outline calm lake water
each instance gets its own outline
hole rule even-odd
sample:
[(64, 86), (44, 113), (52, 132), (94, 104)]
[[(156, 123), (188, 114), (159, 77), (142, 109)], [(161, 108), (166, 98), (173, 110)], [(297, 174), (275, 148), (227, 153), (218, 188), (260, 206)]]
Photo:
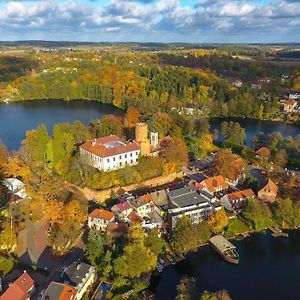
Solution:
[(97, 119), (106, 114), (122, 115), (123, 114), (122, 110), (114, 108), (113, 106), (102, 104), (95, 101), (83, 101), (79, 100), (66, 102), (67, 101), (55, 100), (39, 100), (35, 101), (28, 101), (6, 104), (0, 102), (0, 139), (2, 143), (6, 144), (10, 150), (15, 150), (19, 148), (23, 139), (25, 138), (25, 131), (35, 128), (40, 124), (44, 123), (50, 131), (55, 123), (70, 122), (78, 120), (86, 124), (92, 119)]
[[(10, 150), (15, 150), (19, 148), (21, 143), (25, 136), (25, 131), (35, 128), (40, 124), (44, 123), (50, 131), (55, 123), (66, 122), (70, 122), (78, 120), (86, 124), (92, 119), (100, 118), (105, 114), (110, 114), (123, 115), (123, 111), (112, 106), (99, 103), (95, 101), (84, 101), (78, 100), (69, 102), (57, 100), (39, 100), (35, 101), (28, 101), (6, 104), (0, 102), (0, 140), (7, 145)], [(238, 122), (246, 129), (247, 137), (246, 143), (250, 145), (254, 135), (261, 131), (268, 133), (279, 131), (285, 136), (295, 136), (300, 133), (300, 126), (289, 124), (238, 118), (234, 118), (233, 121)], [(225, 120), (231, 119), (212, 119), (210, 122), (212, 131), (214, 128), (220, 129), (220, 124)]]
[(300, 231), (293, 231), (288, 238), (272, 238), (269, 233), (261, 234), (255, 234), (245, 240), (237, 241), (233, 241), (240, 255), (240, 265), (233, 265), (226, 262), (208, 246), (201, 248), (197, 253), (189, 254), (187, 258), (176, 265), (166, 268), (159, 277), (152, 277), (152, 289), (156, 291), (156, 300), (174, 300), (176, 296), (176, 286), (184, 275), (194, 277), (196, 281), (197, 290), (199, 294), (205, 290), (214, 291), (225, 289), (229, 292), (233, 300), (293, 300), (300, 299), (299, 293), (300, 267)]

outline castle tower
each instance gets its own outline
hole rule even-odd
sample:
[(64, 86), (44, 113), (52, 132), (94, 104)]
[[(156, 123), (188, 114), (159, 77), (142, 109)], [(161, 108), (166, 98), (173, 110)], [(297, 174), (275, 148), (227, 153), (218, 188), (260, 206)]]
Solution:
[(148, 137), (148, 125), (145, 123), (137, 123), (135, 129), (135, 136), (136, 142), (140, 145), (141, 151), (141, 155), (144, 156), (150, 155), (151, 151), (150, 141)]
[(158, 132), (151, 132), (150, 134), (150, 138), (151, 146), (155, 148), (158, 146), (158, 141), (159, 139)]

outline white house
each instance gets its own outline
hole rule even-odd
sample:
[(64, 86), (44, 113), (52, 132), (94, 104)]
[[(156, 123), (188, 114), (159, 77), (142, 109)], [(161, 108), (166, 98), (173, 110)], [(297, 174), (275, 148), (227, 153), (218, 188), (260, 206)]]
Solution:
[(239, 210), (242, 208), (246, 201), (248, 199), (255, 196), (254, 192), (250, 189), (245, 190), (239, 191), (224, 195), (220, 200), (220, 204), (225, 207), (228, 211), (232, 211)]
[(140, 152), (140, 146), (134, 141), (124, 142), (118, 137), (114, 135), (109, 136), (91, 140), (87, 140), (85, 143), (80, 146), (80, 155), (92, 166), (100, 170), (105, 172), (119, 169), (124, 167), (127, 165), (134, 165), (138, 163), (138, 159)]
[(15, 195), (22, 199), (28, 198), (27, 197), (25, 186), (23, 182), (15, 178), (7, 178), (2, 181), (3, 185), (7, 187), (10, 192)]
[(111, 208), (112, 212), (113, 212), (117, 215), (120, 220), (124, 220), (133, 210), (133, 209), (129, 202), (128, 201), (124, 201), (126, 202), (119, 203), (115, 205)]
[(105, 231), (108, 224), (115, 221), (115, 215), (113, 212), (102, 209), (95, 209), (89, 214), (88, 219), (88, 224), (89, 228), (94, 228), (97, 230)]

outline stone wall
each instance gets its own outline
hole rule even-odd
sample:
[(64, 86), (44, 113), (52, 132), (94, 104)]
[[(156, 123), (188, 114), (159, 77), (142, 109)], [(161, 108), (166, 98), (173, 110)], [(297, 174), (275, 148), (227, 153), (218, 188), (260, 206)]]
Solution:
[(95, 199), (98, 203), (102, 203), (110, 197), (112, 191), (116, 192), (121, 188), (125, 190), (126, 191), (131, 191), (140, 188), (151, 188), (165, 184), (174, 181), (175, 179), (182, 178), (183, 176), (183, 172), (176, 172), (178, 173), (173, 173), (165, 176), (161, 176), (150, 179), (142, 182), (121, 187), (120, 186), (112, 188), (99, 191), (93, 190), (89, 188), (80, 188), (71, 184), (67, 184), (70, 191), (73, 192), (79, 192), (83, 193), (86, 197), (86, 198), (90, 200)]

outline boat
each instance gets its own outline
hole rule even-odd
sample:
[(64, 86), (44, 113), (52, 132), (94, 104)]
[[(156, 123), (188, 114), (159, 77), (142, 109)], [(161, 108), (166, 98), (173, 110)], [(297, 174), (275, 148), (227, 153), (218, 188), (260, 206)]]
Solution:
[(239, 262), (239, 255), (234, 245), (221, 235), (218, 235), (213, 237), (208, 241), (214, 250), (228, 262), (234, 264), (238, 264)]

